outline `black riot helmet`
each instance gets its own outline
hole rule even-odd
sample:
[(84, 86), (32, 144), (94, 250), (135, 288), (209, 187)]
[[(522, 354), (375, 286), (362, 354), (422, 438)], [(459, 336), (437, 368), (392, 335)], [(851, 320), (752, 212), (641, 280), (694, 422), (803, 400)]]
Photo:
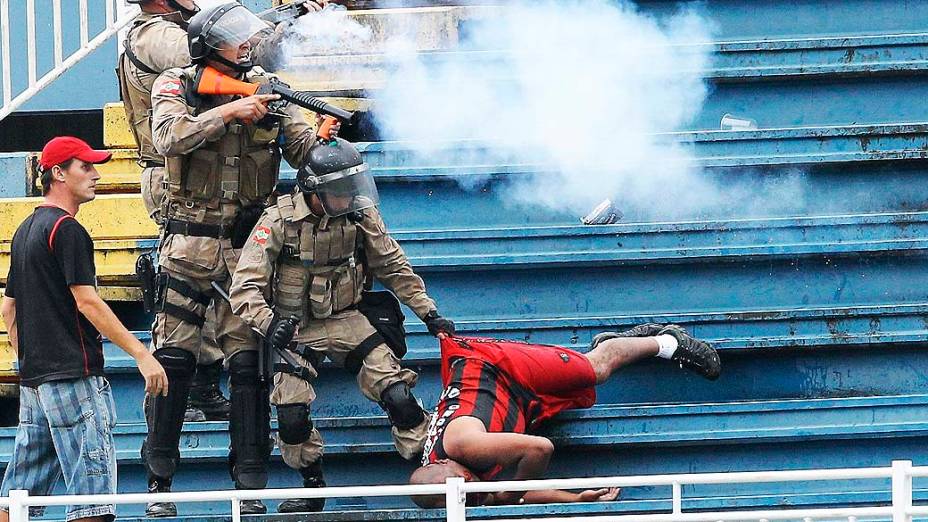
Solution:
[[(168, 5), (175, 9), (184, 21), (188, 21), (200, 11), (198, 7), (194, 1), (194, 8), (188, 8), (183, 6), (176, 0), (167, 0)], [(125, 0), (131, 4), (143, 4), (153, 0)]]
[(202, 63), (208, 59), (224, 64), (239, 72), (246, 72), (254, 66), (251, 60), (243, 63), (234, 62), (220, 56), (217, 51), (236, 49), (259, 34), (269, 30), (269, 26), (238, 2), (227, 2), (198, 12), (190, 21), (187, 29), (189, 50), (193, 63)]
[(336, 217), (376, 206), (379, 202), (379, 195), (369, 167), (363, 160), (360, 153), (351, 143), (339, 138), (318, 141), (310, 150), (306, 160), (297, 173), (297, 187), (306, 194), (315, 193), (318, 197), (327, 216)]

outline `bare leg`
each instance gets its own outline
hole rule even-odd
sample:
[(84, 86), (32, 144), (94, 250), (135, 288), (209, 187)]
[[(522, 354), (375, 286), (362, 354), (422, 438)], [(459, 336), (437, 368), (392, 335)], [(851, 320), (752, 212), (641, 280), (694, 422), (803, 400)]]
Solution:
[(0, 511), (0, 522), (9, 522), (9, 514), (7, 511), (1, 510)]
[(656, 337), (628, 337), (609, 339), (601, 342), (592, 350), (585, 355), (593, 366), (597, 384), (601, 384), (614, 372), (620, 368), (645, 358), (657, 356), (659, 346)]

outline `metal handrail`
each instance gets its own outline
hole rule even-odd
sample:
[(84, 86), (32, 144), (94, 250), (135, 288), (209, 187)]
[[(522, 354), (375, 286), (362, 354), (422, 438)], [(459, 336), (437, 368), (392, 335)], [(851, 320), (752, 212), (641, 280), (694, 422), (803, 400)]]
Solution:
[[(353, 486), (254, 490), (221, 490), (200, 492), (140, 493), (104, 495), (31, 496), (24, 490), (11, 491), (9, 498), (0, 498), (0, 506), (9, 506), (11, 522), (28, 522), (28, 507), (80, 504), (139, 504), (151, 502), (186, 502), (227, 501), (231, 502), (232, 522), (241, 522), (240, 502), (244, 500), (280, 500), (294, 498), (316, 498), (366, 496), (445, 495), (447, 522), (464, 522), (466, 518), (465, 494), (550, 489), (581, 489), (611, 486), (672, 486), (672, 508), (671, 513), (533, 518), (551, 522), (701, 522), (747, 520), (767, 521), (793, 519), (811, 520), (845, 518), (852, 521), (876, 517), (891, 517), (893, 522), (909, 522), (913, 515), (928, 515), (928, 506), (912, 507), (912, 477), (928, 477), (928, 467), (913, 467), (911, 461), (894, 461), (890, 467), (686, 474), (488, 482), (466, 482), (461, 478), (451, 478), (444, 484), (422, 485)], [(731, 484), (863, 479), (891, 479), (892, 503), (884, 505), (861, 507), (839, 506), (830, 508), (738, 510), (684, 513), (682, 509), (682, 486), (698, 484)], [(533, 520), (521, 516), (518, 521)]]
[[(36, 54), (36, 8), (34, 0), (27, 0), (25, 4), (26, 12), (26, 42), (28, 87), (13, 97), (13, 66), (11, 62), (10, 15), (10, 0), (0, 0), (0, 56), (3, 62), (2, 73), (3, 104), (0, 110), (0, 121), (12, 113), (82, 59), (91, 53), (129, 24), (139, 12), (137, 7), (127, 8), (123, 0), (104, 0), (106, 27), (91, 39), (89, 32), (89, 23), (90, 13), (86, 0), (80, 0), (78, 21), (80, 36), (80, 47), (65, 58), (62, 39), (63, 23), (61, 8), (61, 0), (52, 0), (54, 51), (54, 67), (38, 78)], [(120, 16), (116, 17), (117, 5)], [(22, 42), (15, 42), (18, 47)]]

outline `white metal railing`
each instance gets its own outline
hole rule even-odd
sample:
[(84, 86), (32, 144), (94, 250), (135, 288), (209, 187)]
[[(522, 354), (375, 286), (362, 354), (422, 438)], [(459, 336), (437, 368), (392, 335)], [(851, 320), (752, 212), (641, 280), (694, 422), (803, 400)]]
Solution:
[[(586, 513), (573, 516), (535, 518), (549, 522), (686, 522), (804, 520), (846, 520), (851, 522), (875, 519), (908, 522), (915, 516), (928, 516), (928, 506), (913, 506), (912, 479), (916, 477), (928, 477), (928, 467), (913, 467), (911, 461), (893, 461), (891, 467), (660, 475), (493, 482), (465, 482), (460, 478), (449, 479), (445, 484), (273, 489), (261, 490), (229, 490), (198, 492), (118, 494), (112, 495), (31, 496), (25, 491), (11, 491), (9, 498), (0, 498), (0, 506), (9, 506), (10, 522), (28, 522), (28, 507), (33, 506), (51, 506), (97, 504), (140, 504), (150, 502), (198, 502), (227, 501), (231, 503), (232, 522), (241, 522), (240, 501), (245, 500), (280, 500), (294, 498), (371, 497), (445, 494), (446, 500), (446, 517), (449, 522), (464, 522), (466, 518), (465, 498), (468, 493), (482, 493), (552, 489), (581, 489), (606, 487), (671, 486), (671, 513), (590, 516)], [(683, 512), (683, 485), (692, 485), (853, 480), (890, 479), (891, 504), (866, 507), (835, 506), (831, 508), (736, 510), (705, 512)], [(495, 522), (523, 522), (533, 518), (521, 517), (513, 520), (499, 520)]]
[[(104, 0), (105, 8), (105, 27), (91, 39), (90, 34), (90, 18), (92, 13), (88, 7), (88, 0), (78, 0), (78, 20), (67, 20), (79, 27), (80, 45), (74, 52), (65, 57), (63, 38), (64, 24), (62, 13), (62, 0), (52, 0), (52, 26), (54, 67), (40, 76), (37, 67), (36, 0), (25, 0), (26, 41), (11, 42), (10, 0), (0, 0), (0, 39), (2, 66), (2, 82), (3, 100), (0, 116), (1, 120), (17, 109), (73, 66), (129, 24), (138, 12), (137, 7), (127, 5), (124, 0)], [(14, 95), (13, 88), (14, 65), (11, 61), (11, 45), (16, 45), (17, 49), (26, 48), (27, 86), (23, 91)], [(13, 0), (17, 6), (23, 0)]]

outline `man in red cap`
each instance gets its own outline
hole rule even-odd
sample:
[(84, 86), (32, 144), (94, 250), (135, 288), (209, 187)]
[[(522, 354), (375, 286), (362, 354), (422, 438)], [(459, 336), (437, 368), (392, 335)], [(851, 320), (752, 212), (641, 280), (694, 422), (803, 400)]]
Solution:
[[(104, 376), (101, 332), (135, 359), (145, 380), (146, 392), (153, 395), (167, 394), (168, 380), (162, 366), (124, 326), (97, 293), (93, 245), (90, 235), (74, 218), (81, 204), (94, 200), (99, 175), (94, 165), (111, 159), (109, 152), (93, 150), (85, 141), (72, 137), (55, 137), (44, 147), (40, 161), (44, 200), (16, 231), (11, 244), (11, 264), (0, 312), (8, 328), (10, 341), (18, 356), (20, 384), (20, 421), (11, 458), (4, 475), (0, 496), (8, 496), (11, 490), (28, 490), (30, 495), (51, 495), (59, 476), (63, 476), (68, 494), (112, 494), (116, 492), (116, 461), (112, 430), (116, 421), (111, 389)], [(115, 517), (114, 505), (69, 505), (66, 520), (105, 521)], [(10, 520), (6, 508), (0, 508), (0, 522)]]

